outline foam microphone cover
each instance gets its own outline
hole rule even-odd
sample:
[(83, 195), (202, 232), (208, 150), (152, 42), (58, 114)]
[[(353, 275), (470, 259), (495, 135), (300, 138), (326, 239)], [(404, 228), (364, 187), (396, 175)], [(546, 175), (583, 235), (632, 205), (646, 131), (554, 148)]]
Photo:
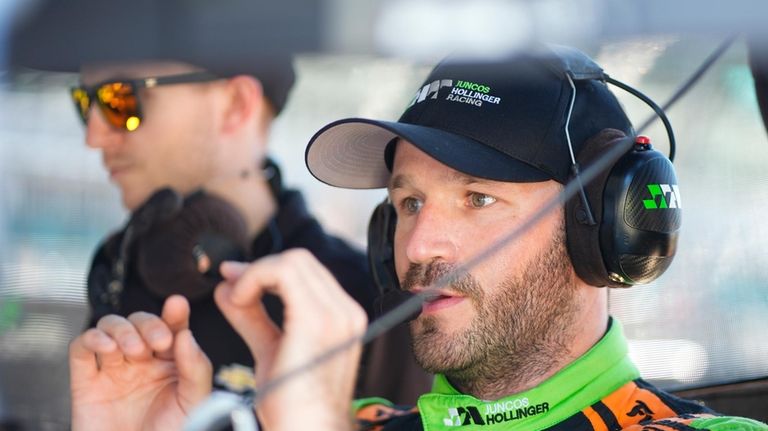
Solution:
[(181, 209), (183, 205), (183, 199), (181, 195), (170, 188), (163, 188), (152, 194), (142, 206), (137, 209), (132, 215), (129, 224), (137, 235), (146, 232), (155, 224), (164, 222), (175, 216)]
[[(166, 297), (172, 294), (182, 294), (192, 301), (210, 294), (221, 279), (218, 275), (218, 264), (225, 259), (240, 260), (249, 260), (249, 242), (245, 220), (237, 209), (222, 199), (204, 192), (198, 192), (185, 199), (182, 210), (169, 219), (155, 224), (135, 241), (136, 270), (149, 291), (161, 297)], [(202, 258), (207, 260), (201, 271)]]

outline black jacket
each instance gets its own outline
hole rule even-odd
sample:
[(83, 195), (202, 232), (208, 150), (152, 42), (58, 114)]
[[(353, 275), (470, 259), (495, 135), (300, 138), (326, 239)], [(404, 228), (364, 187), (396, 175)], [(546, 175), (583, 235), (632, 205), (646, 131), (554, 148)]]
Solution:
[[(326, 233), (315, 218), (309, 214), (302, 196), (298, 191), (287, 190), (278, 192), (278, 212), (251, 244), (252, 260), (293, 248), (305, 248), (314, 254), (333, 274), (344, 288), (371, 316), (376, 293), (368, 271), (364, 254), (340, 239)], [(89, 326), (93, 327), (100, 318), (111, 313), (127, 316), (136, 311), (143, 311), (159, 314), (166, 296), (176, 293), (185, 293), (182, 286), (167, 286), (167, 291), (149, 291), (131, 269), (130, 258), (123, 290), (119, 293), (118, 307), (99, 297), (102, 283), (92, 281), (103, 267), (109, 269), (118, 251), (120, 237), (125, 232), (120, 232), (105, 242), (94, 258), (89, 279), (89, 294), (92, 310)], [(191, 310), (190, 328), (196, 339), (211, 360), (215, 370), (233, 364), (253, 366), (251, 355), (245, 343), (228, 323), (215, 304), (212, 289), (190, 300)], [(279, 325), (282, 321), (282, 304), (274, 296), (264, 299), (269, 314)]]

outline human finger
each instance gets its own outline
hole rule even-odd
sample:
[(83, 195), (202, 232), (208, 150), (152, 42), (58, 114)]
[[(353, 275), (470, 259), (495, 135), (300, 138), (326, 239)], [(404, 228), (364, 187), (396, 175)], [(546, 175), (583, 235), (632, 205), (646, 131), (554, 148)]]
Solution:
[(165, 300), (162, 311), (161, 316), (173, 333), (189, 328), (190, 308), (189, 303), (186, 298), (180, 295), (172, 295)]
[(247, 266), (240, 275), (233, 283), (234, 289), (231, 293), (231, 302), (238, 306), (246, 306), (261, 298), (267, 292), (272, 293), (282, 298), (286, 307), (295, 306), (308, 308), (317, 303), (318, 291), (323, 291), (325, 286), (319, 288), (318, 284), (326, 281), (320, 277), (313, 276), (307, 272), (315, 272), (320, 264), (315, 265), (316, 259), (308, 251), (301, 249), (292, 249), (277, 255), (271, 255), (258, 260)]
[(190, 307), (186, 298), (180, 295), (172, 295), (166, 299), (160, 317), (172, 334), (172, 341), (165, 349), (159, 349), (155, 351), (155, 356), (159, 358), (168, 360), (172, 359), (174, 354), (173, 347), (175, 336), (178, 332), (188, 329), (189, 325), (190, 311)]
[(228, 282), (233, 283), (237, 281), (245, 272), (250, 264), (234, 261), (224, 261), (220, 266), (220, 273), (224, 279)]
[[(108, 315), (98, 320), (96, 328), (111, 338), (116, 342), (118, 348), (116, 352), (100, 353), (98, 357), (102, 366), (117, 365), (121, 362), (118, 359), (117, 355), (135, 358), (145, 355), (149, 348), (139, 334), (136, 328), (130, 321), (123, 317), (115, 315)], [(89, 337), (97, 337), (94, 333)]]
[(69, 348), (70, 378), (72, 382), (78, 382), (84, 379), (89, 379), (95, 376), (98, 372), (99, 365), (96, 356), (98, 352), (108, 352), (117, 350), (117, 345), (112, 339), (96, 329), (90, 329), (77, 337), (70, 343)]
[(152, 351), (163, 351), (168, 349), (172, 346), (173, 340), (173, 335), (167, 323), (158, 316), (147, 312), (134, 312), (127, 318), (136, 328), (141, 337), (149, 346)]
[(185, 411), (190, 412), (192, 408), (208, 396), (212, 389), (212, 378), (213, 368), (211, 363), (194, 338), (189, 328), (177, 332), (174, 347), (174, 355), (179, 375), (178, 391), (180, 401)]
[(258, 362), (265, 366), (264, 361), (268, 359), (268, 354), (274, 350), (280, 336), (280, 330), (267, 313), (261, 301), (257, 301), (248, 306), (241, 306), (234, 304), (231, 300), (233, 285), (223, 281), (214, 292), (214, 299), (227, 320), (243, 339), (246, 343), (254, 357), (258, 358)]
[[(285, 319), (283, 323), (284, 332), (295, 334), (304, 340), (322, 339), (325, 343), (348, 338), (357, 334), (355, 319), (364, 314), (357, 303), (347, 294), (324, 266), (307, 250), (299, 249), (292, 249), (277, 255), (268, 256), (253, 263), (246, 268), (239, 266), (233, 268), (233, 272), (238, 272), (232, 289), (229, 293), (229, 302), (237, 307), (245, 308), (260, 304), (260, 297), (267, 292), (272, 293), (280, 297), (285, 307)], [(296, 349), (301, 348), (302, 341), (297, 341)], [(315, 347), (320, 347), (317, 342), (311, 341)], [(301, 350), (307, 350), (305, 345)]]
[(302, 319), (292, 319), (286, 322), (285, 330), (294, 325), (301, 326), (319, 336), (326, 338), (334, 336), (345, 339), (362, 332), (367, 322), (367, 317), (359, 305), (341, 286), (328, 269), (324, 266), (308, 250), (294, 249), (283, 254), (283, 263), (298, 280), (295, 285), (288, 290), (305, 300), (304, 304), (296, 304), (302, 307), (300, 311)]

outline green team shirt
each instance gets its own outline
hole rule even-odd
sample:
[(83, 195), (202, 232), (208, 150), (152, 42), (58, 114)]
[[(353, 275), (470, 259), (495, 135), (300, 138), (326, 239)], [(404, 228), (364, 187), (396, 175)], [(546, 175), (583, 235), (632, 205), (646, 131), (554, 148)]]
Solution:
[(582, 356), (536, 387), (527, 391), (492, 401), (481, 400), (461, 393), (453, 387), (443, 375), (437, 375), (431, 392), (420, 396), (416, 407), (409, 409), (397, 407), (383, 399), (371, 398), (356, 401), (354, 406), (360, 430), (383, 431), (397, 430), (454, 431), (482, 430), (487, 431), (507, 430), (524, 431), (616, 431), (621, 430), (644, 431), (727, 430), (768, 431), (767, 425), (750, 419), (720, 416), (700, 404), (673, 396), (651, 385), (640, 378), (639, 372), (629, 358), (627, 344), (620, 323), (612, 318), (607, 332), (601, 340)]

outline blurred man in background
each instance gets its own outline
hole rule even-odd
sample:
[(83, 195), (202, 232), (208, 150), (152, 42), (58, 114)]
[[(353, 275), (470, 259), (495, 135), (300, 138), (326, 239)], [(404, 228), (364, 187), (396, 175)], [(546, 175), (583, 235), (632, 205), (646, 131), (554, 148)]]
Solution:
[[(247, 346), (229, 324), (213, 302), (213, 289), (220, 279), (217, 266), (222, 259), (251, 260), (292, 248), (308, 248), (371, 316), (377, 293), (370, 279), (364, 255), (340, 239), (327, 234), (309, 212), (299, 192), (283, 188), (278, 167), (268, 157), (267, 143), (273, 119), (283, 110), (295, 79), (290, 48), (301, 42), (279, 44), (285, 51), (266, 48), (262, 51), (242, 48), (263, 41), (251, 31), (253, 14), (270, 19), (291, 19), (297, 12), (270, 11), (250, 2), (230, 1), (209, 6), (179, 2), (97, 2), (85, 0), (75, 5), (47, 4), (14, 35), (14, 63), (45, 70), (80, 72), (80, 84), (72, 89), (73, 102), (86, 128), (85, 144), (100, 152), (111, 181), (120, 189), (123, 205), (131, 214), (126, 225), (106, 239), (96, 252), (88, 279), (88, 295), (92, 311), (89, 326), (97, 326), (100, 318), (110, 314), (128, 316), (136, 312), (160, 313), (164, 300), (174, 293), (189, 299), (192, 316), (188, 326), (214, 365), (215, 382), (236, 391), (251, 387), (253, 360)], [(396, 389), (389, 384), (388, 395), (405, 402), (427, 384), (430, 377), (420, 372), (418, 379)], [(409, 353), (382, 352), (395, 371), (412, 368)], [(282, 321), (282, 304), (274, 297), (265, 299), (266, 310), (279, 326)], [(362, 377), (360, 393), (375, 393), (383, 387), (370, 387)], [(221, 35), (222, 24), (231, 32)]]

